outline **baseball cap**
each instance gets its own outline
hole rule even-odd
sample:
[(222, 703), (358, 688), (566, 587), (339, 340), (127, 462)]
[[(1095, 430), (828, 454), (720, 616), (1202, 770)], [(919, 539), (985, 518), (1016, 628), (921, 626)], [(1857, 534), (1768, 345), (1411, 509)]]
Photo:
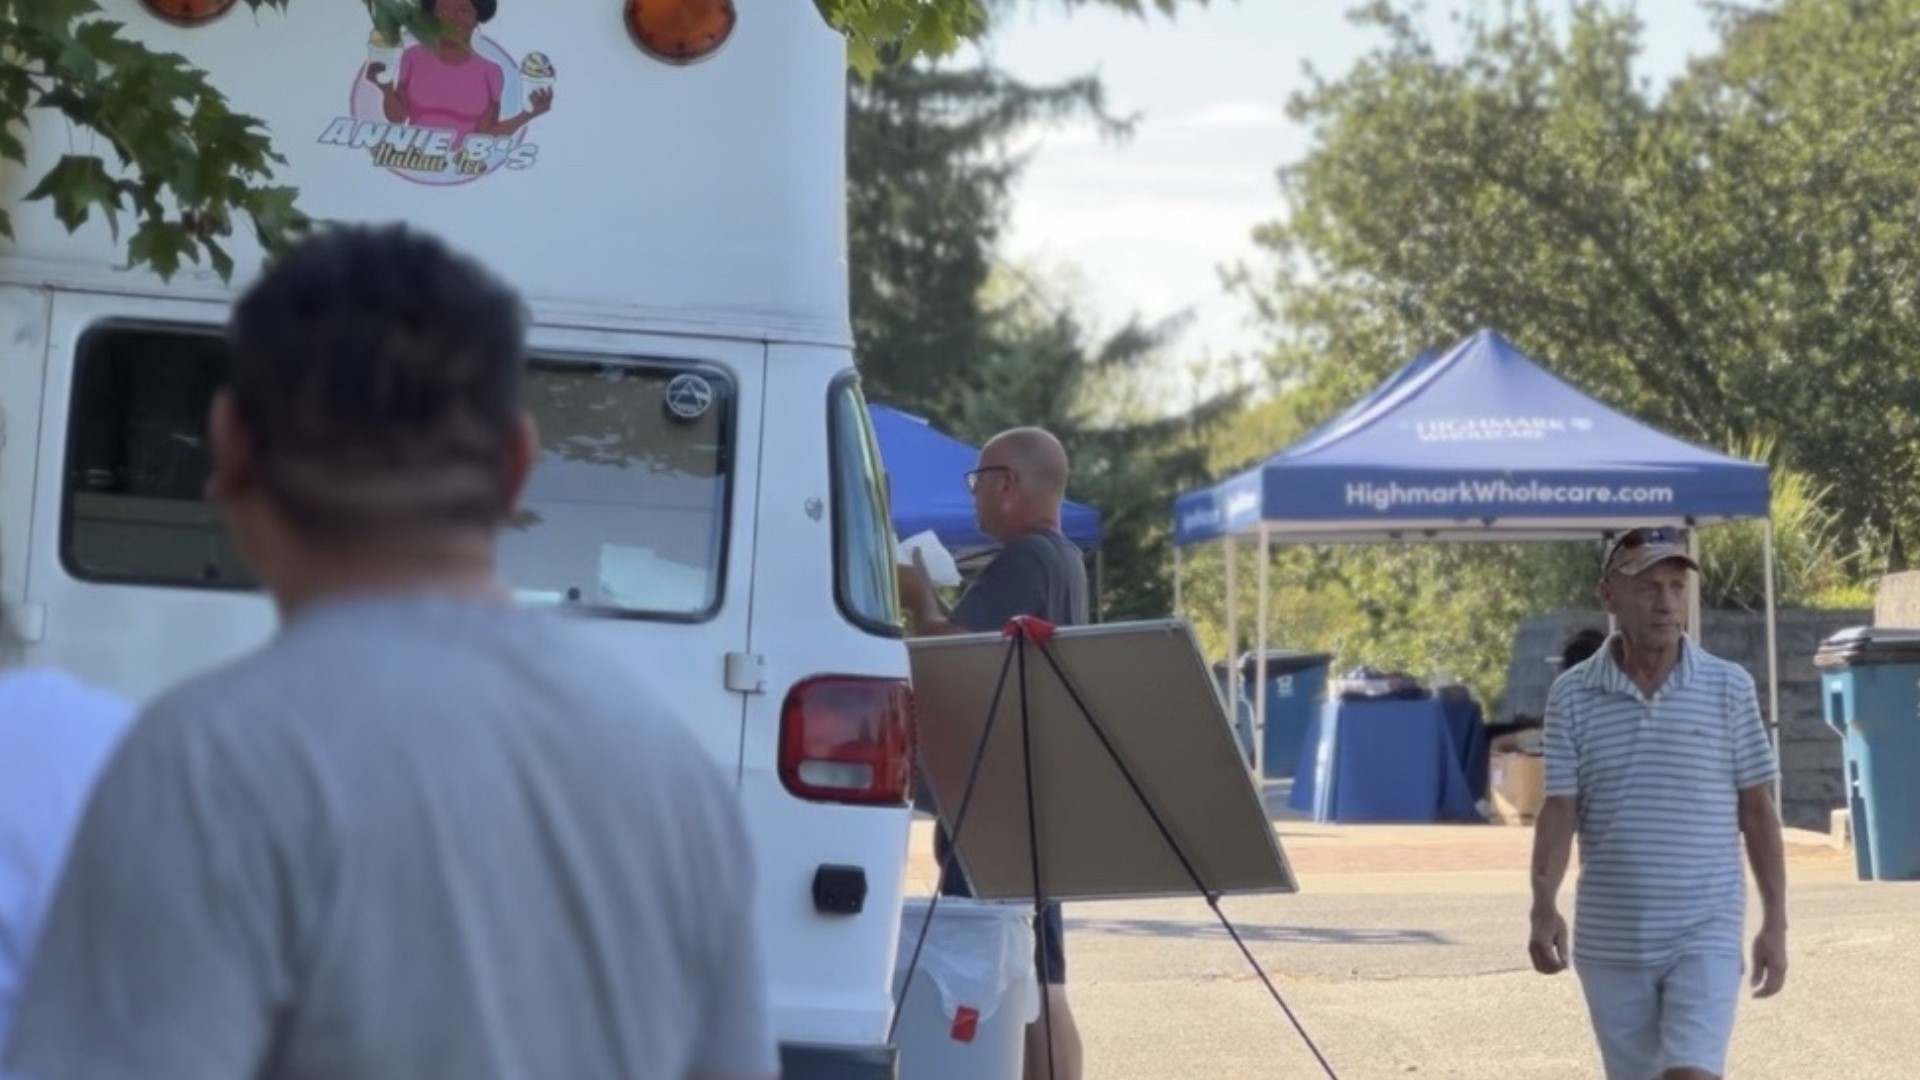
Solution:
[(1602, 578), (1614, 575), (1637, 576), (1661, 562), (1676, 560), (1697, 572), (1700, 568), (1689, 552), (1678, 531), (1662, 528), (1636, 528), (1622, 534), (1609, 545), (1603, 564)]

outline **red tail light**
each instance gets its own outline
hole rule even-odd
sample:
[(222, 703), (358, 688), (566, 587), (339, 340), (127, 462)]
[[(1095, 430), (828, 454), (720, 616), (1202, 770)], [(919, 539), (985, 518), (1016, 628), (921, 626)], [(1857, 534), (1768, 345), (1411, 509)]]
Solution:
[(911, 785), (912, 695), (907, 683), (901, 680), (827, 676), (800, 682), (789, 693), (783, 706), (779, 769), (784, 786), (795, 795), (810, 800), (880, 805), (907, 803)]

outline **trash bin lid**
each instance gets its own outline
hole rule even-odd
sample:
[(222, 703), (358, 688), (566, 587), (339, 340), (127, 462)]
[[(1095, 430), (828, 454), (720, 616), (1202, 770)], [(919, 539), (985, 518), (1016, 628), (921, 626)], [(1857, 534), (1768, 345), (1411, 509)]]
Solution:
[[(1330, 665), (1334, 658), (1331, 654), (1291, 650), (1270, 650), (1266, 653), (1267, 663), (1267, 674), (1269, 678), (1281, 675), (1292, 674)], [(1243, 678), (1257, 677), (1259, 654), (1250, 650), (1242, 655), (1239, 662)]]
[(1823, 642), (1814, 657), (1815, 666), (1823, 668), (1900, 664), (1920, 664), (1920, 629), (1854, 627), (1836, 633)]

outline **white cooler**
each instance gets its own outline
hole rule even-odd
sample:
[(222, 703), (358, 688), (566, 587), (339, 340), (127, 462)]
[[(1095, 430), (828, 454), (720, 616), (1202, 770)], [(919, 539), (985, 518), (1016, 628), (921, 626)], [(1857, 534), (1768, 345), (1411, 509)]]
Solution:
[(1040, 1016), (1031, 904), (993, 903), (942, 896), (905, 999), (900, 994), (919, 934), (926, 923), (930, 897), (915, 897), (905, 900), (893, 990), (900, 1015), (896, 1032), (899, 1080), (1019, 1080), (1023, 1072), (1025, 1028)]

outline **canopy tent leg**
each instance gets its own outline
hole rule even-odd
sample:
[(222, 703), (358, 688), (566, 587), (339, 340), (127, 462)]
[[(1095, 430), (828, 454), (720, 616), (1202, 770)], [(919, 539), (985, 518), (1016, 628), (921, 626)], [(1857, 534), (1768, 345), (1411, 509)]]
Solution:
[[(1704, 629), (1701, 606), (1702, 602), (1700, 574), (1696, 573), (1688, 576), (1688, 631), (1697, 643), (1704, 640)], [(1698, 527), (1689, 526), (1686, 531), (1688, 555), (1696, 565), (1700, 565), (1701, 547)]]
[(1775, 551), (1773, 525), (1770, 516), (1762, 521), (1764, 559), (1763, 560), (1768, 688), (1768, 706), (1767, 717), (1769, 732), (1776, 763), (1775, 798), (1777, 811), (1784, 813), (1784, 807), (1782, 803), (1784, 767), (1780, 760), (1782, 745), (1781, 723), (1779, 715), (1779, 693), (1775, 572)]
[(1237, 647), (1237, 539), (1231, 533), (1222, 538), (1222, 549), (1225, 562), (1225, 659), (1231, 666)]
[(1096, 623), (1104, 621), (1101, 615), (1105, 602), (1104, 591), (1105, 582), (1104, 571), (1104, 548), (1095, 548), (1093, 552), (1093, 573), (1089, 601), (1089, 614), (1092, 621)]
[(1173, 570), (1173, 613), (1176, 618), (1183, 617), (1182, 564), (1181, 549), (1176, 543), (1172, 548)]
[(1270, 527), (1263, 521), (1259, 527), (1259, 550), (1256, 648), (1255, 715), (1253, 729), (1254, 768), (1256, 783), (1264, 780), (1264, 733), (1267, 716), (1267, 666), (1271, 546)]

